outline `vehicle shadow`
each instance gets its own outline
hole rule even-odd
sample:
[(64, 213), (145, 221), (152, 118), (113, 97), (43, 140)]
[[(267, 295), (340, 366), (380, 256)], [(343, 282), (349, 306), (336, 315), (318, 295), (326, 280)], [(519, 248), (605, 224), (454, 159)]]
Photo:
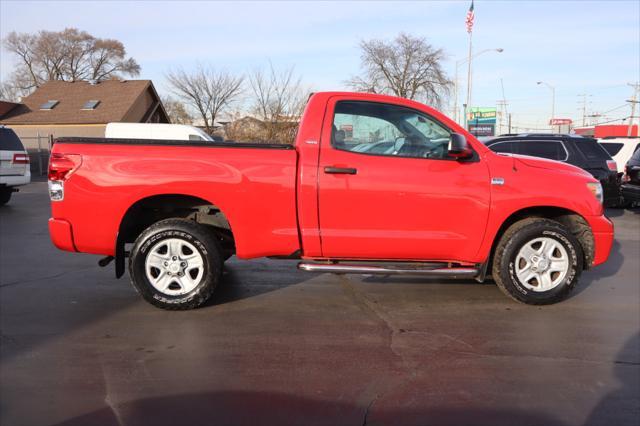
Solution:
[(239, 391), (221, 391), (207, 393), (189, 394), (143, 399), (105, 407), (97, 411), (58, 423), (55, 426), (106, 426), (124, 424), (131, 426), (140, 425), (152, 425), (157, 426), (181, 424), (194, 426), (201, 425), (333, 425), (399, 424), (406, 425), (471, 425), (477, 426), (528, 425), (563, 426), (562, 422), (546, 414), (523, 410), (447, 407), (438, 408), (428, 407), (422, 409), (389, 407), (368, 407), (350, 403), (325, 400), (316, 400), (284, 393)]
[[(609, 218), (614, 218), (619, 217), (624, 215), (627, 209), (623, 208), (606, 208), (605, 211), (605, 215)], [(631, 210), (633, 209), (628, 209)]]
[(624, 216), (625, 213), (628, 212), (635, 214), (640, 214), (640, 208), (638, 207), (629, 207), (627, 208), (607, 208), (605, 211), (605, 215), (610, 218), (614, 218)]
[(202, 308), (224, 304), (256, 296), (281, 289), (307, 281), (320, 274), (300, 271), (296, 268), (297, 260), (281, 260), (257, 259), (249, 261), (239, 260), (232, 258), (225, 263), (222, 278), (213, 297)]
[(580, 278), (579, 282), (575, 289), (571, 294), (570, 298), (580, 294), (584, 291), (594, 282), (596, 282), (604, 278), (616, 275), (623, 265), (624, 261), (624, 256), (621, 251), (621, 244), (616, 240), (614, 240), (608, 260), (603, 264), (583, 273)]
[[(460, 279), (443, 278), (402, 275), (369, 275), (362, 279), (362, 282), (370, 283), (389, 284), (424, 284), (447, 285), (458, 285), (463, 284), (474, 285), (478, 285), (479, 283), (473, 279), (466, 278)], [(493, 283), (488, 277), (484, 283)]]

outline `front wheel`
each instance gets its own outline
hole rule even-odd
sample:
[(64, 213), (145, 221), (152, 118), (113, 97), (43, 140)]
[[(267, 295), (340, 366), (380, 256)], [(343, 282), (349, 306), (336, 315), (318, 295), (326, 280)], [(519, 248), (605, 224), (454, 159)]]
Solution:
[(145, 230), (135, 241), (129, 263), (130, 274), (133, 285), (146, 301), (158, 307), (173, 310), (184, 310), (199, 307), (211, 297), (220, 279), (222, 268), (221, 250), (215, 237), (203, 226), (191, 221), (180, 219), (167, 219), (156, 223)]
[(520, 302), (536, 305), (552, 304), (565, 299), (575, 286), (583, 267), (583, 253), (581, 245), (568, 229), (556, 221), (540, 218), (528, 218), (511, 225), (501, 238), (495, 250), (492, 274), (500, 290), (510, 297)]

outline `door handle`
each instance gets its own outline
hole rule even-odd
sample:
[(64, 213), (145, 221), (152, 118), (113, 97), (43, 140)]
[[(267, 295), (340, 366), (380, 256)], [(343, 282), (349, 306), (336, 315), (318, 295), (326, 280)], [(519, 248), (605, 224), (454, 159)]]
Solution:
[(356, 175), (357, 173), (357, 169), (355, 168), (345, 168), (328, 166), (324, 168), (324, 172), (327, 174), (345, 174)]

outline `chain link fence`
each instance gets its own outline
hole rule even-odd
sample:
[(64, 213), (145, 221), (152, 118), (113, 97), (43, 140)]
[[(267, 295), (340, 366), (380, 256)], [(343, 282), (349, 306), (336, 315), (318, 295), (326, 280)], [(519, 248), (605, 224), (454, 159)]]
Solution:
[(36, 136), (22, 136), (20, 138), (28, 153), (30, 158), (31, 170), (32, 174), (36, 174), (43, 176), (47, 174), (47, 172), (49, 157), (54, 137), (50, 134), (41, 136), (39, 132)]

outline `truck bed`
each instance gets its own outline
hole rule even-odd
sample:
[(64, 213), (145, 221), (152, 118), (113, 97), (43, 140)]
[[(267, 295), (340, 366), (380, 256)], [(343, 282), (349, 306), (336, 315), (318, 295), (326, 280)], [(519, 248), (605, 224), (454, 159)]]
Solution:
[(187, 141), (90, 138), (64, 138), (56, 141), (51, 153), (78, 154), (82, 157), (81, 165), (65, 182), (65, 202), (52, 204), (52, 218), (70, 223), (74, 246), (77, 251), (108, 255), (114, 255), (120, 225), (128, 210), (145, 199), (180, 194), (197, 198), (217, 207), (225, 216), (234, 234), (237, 256), (243, 258), (259, 257), (269, 255), (288, 255), (299, 249), (295, 204), (296, 152), (291, 145)]

